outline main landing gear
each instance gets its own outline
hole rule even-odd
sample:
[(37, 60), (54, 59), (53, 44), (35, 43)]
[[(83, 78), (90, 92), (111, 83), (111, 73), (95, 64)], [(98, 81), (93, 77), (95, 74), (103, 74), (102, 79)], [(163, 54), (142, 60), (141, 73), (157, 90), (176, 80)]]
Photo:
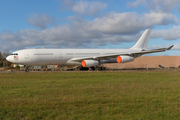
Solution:
[(98, 65), (96, 66), (96, 70), (100, 71), (105, 70), (105, 67), (102, 67), (101, 64), (101, 59), (98, 59)]
[(91, 71), (101, 71), (106, 70), (106, 68), (101, 66), (97, 66), (87, 67), (80, 66), (76, 69), (82, 71), (84, 71), (90, 70)]
[(99, 66), (97, 68), (98, 71), (101, 71), (106, 70), (105, 67)]
[(29, 72), (28, 66), (26, 64), (25, 68), (25, 72)]

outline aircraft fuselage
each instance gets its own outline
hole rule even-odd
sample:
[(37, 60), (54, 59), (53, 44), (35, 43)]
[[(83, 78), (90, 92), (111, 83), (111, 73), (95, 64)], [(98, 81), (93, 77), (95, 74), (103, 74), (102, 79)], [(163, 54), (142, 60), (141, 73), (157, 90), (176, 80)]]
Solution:
[[(27, 65), (65, 65), (81, 65), (81, 62), (68, 62), (70, 59), (75, 58), (84, 57), (97, 56), (104, 55), (117, 54), (127, 52), (131, 53), (131, 52), (140, 52), (140, 50), (136, 50), (136, 51), (133, 49), (134, 50), (128, 49), (23, 49), (25, 50), (21, 50), (13, 52), (10, 56), (7, 57), (7, 60), (13, 63)], [(110, 58), (109, 60), (111, 61), (115, 61), (116, 62), (116, 58)], [(106, 63), (108, 62), (107, 60)], [(102, 62), (103, 64), (103, 61)]]

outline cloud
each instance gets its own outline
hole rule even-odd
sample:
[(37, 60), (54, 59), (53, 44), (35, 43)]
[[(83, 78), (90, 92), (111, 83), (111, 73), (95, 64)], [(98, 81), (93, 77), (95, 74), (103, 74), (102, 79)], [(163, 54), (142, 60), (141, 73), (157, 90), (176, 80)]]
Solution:
[(175, 50), (180, 50), (180, 43), (176, 43), (172, 49)]
[(107, 34), (131, 34), (139, 31), (143, 29), (155, 27), (153, 26), (158, 25), (165, 25), (173, 23), (177, 23), (178, 20), (177, 19), (174, 15), (166, 13), (156, 13), (152, 11), (149, 13), (147, 13), (143, 15), (140, 15), (135, 12), (116, 13), (112, 13), (106, 16), (101, 18), (97, 18), (92, 21), (89, 26), (92, 26), (91, 29), (97, 30)]
[(180, 5), (180, 0), (145, 0), (147, 1), (143, 0), (137, 0), (133, 2), (128, 2), (128, 6), (131, 7), (137, 7), (141, 5), (141, 6), (144, 5), (145, 7), (146, 8), (147, 8), (154, 11), (159, 12), (170, 12), (175, 8)]
[[(173, 15), (169, 13), (156, 13), (152, 11), (150, 13), (142, 14), (138, 14), (135, 12), (113, 13), (113, 12), (103, 17), (96, 18), (92, 21), (82, 20), (74, 20), (69, 23), (57, 26), (50, 28), (43, 27), (45, 23), (43, 22), (41, 27), (39, 23), (38, 25), (40, 28), (46, 28), (41, 30), (27, 29), (23, 29), (15, 33), (0, 33), (0, 42), (1, 40), (0, 49), (4, 50), (11, 49), (20, 49), (35, 46), (47, 46), (63, 48), (86, 48), (91, 47), (104, 46), (108, 44), (108, 43), (113, 44), (118, 44), (122, 42), (128, 42), (137, 41), (141, 35), (140, 31), (150, 28), (154, 27), (156, 25), (165, 25), (175, 23), (177, 22), (177, 18)], [(154, 37), (162, 37), (164, 36), (159, 36), (154, 33)], [(44, 22), (47, 24), (49, 22)], [(41, 18), (41, 16), (37, 15)], [(164, 34), (159, 34), (162, 35)]]
[(180, 31), (180, 26), (175, 26), (171, 29), (167, 30), (154, 30), (152, 33), (151, 37), (154, 38), (161, 38), (165, 40), (175, 40), (180, 38), (180, 33), (179, 35)]
[(97, 1), (99, 2), (90, 1), (92, 2), (84, 1), (78, 1), (74, 2), (73, 0), (65, 0), (64, 2), (64, 6), (65, 6), (70, 9), (74, 12), (81, 15), (95, 15), (100, 11), (103, 9), (105, 9), (107, 6), (108, 5), (104, 3)]
[(149, 49), (152, 49), (165, 48), (172, 46), (168, 44), (164, 45), (154, 45), (146, 47)]
[(146, 4), (146, 1), (145, 0), (137, 0), (133, 2), (128, 2), (128, 7), (139, 7), (137, 6), (142, 5)]
[(25, 36), (21, 34), (9, 33), (0, 33), (0, 39), (1, 45), (0, 43), (1, 50), (12, 50), (25, 48), (27, 46), (34, 46), (41, 45), (43, 41), (38, 39), (36, 38), (38, 37), (35, 37), (33, 38), (32, 33), (30, 33), (30, 30), (29, 33), (26, 34), (32, 34), (31, 35), (32, 37), (30, 38), (27, 37), (29, 36)]
[(46, 14), (40, 14), (42, 15), (37, 14), (33, 13), (35, 14), (32, 14), (30, 18), (27, 19), (28, 23), (34, 26), (35, 27), (39, 27), (37, 28), (43, 29), (47, 28), (48, 25), (56, 26), (55, 22), (55, 18), (51, 16), (47, 16)]

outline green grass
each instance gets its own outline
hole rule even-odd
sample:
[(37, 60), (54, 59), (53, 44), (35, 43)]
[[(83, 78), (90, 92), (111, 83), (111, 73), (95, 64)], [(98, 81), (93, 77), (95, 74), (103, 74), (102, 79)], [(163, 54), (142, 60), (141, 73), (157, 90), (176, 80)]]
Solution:
[(63, 120), (68, 119), (72, 120), (81, 119), (109, 120), (130, 119), (162, 119), (160, 120), (169, 119), (180, 119), (180, 72), (176, 71), (160, 72), (147, 72), (40, 72), (18, 73), (0, 73), (0, 119), (38, 119), (61, 119)]

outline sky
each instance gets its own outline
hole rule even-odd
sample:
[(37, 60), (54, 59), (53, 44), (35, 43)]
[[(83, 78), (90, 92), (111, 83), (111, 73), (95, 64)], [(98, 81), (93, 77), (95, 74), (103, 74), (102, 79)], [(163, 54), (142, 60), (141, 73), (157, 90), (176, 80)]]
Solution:
[(0, 51), (9, 51), (11, 52), (22, 49), (37, 48), (68, 48), (84, 48), (91, 49), (95, 48), (104, 49), (130, 48), (134, 45), (142, 34), (147, 29), (152, 29), (151, 35), (149, 40), (148, 49), (154, 49), (164, 47), (168, 47), (171, 45), (175, 46), (169, 51), (161, 53), (151, 54), (151, 55), (167, 55), (172, 56), (176, 55), (180, 56), (180, 7), (180, 0), (15, 0), (0, 0)]

